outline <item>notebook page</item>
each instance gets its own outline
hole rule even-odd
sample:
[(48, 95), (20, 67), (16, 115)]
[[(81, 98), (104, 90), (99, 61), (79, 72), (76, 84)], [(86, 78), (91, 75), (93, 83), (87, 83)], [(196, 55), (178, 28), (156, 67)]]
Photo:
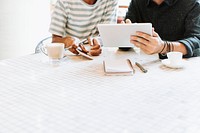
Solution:
[(106, 60), (104, 61), (105, 65), (105, 68), (106, 72), (132, 72), (133, 71), (131, 67), (130, 66), (130, 65), (127, 60)]

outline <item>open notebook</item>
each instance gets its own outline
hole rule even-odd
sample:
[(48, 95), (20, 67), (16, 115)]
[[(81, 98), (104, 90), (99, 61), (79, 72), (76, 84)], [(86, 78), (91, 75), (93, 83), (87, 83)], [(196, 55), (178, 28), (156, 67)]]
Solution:
[(105, 75), (133, 75), (134, 71), (131, 61), (128, 59), (124, 59), (126, 60), (104, 60), (103, 63)]

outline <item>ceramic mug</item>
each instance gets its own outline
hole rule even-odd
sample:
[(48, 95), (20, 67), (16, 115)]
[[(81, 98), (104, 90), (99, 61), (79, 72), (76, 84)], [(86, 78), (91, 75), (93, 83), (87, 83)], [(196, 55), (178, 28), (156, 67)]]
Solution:
[(47, 44), (42, 47), (41, 46), (41, 51), (46, 55), (48, 56), (51, 61), (60, 61), (60, 58), (61, 60), (64, 56), (64, 50), (65, 52), (64, 48), (64, 44), (62, 43), (49, 43)]
[(181, 60), (182, 62), (182, 58), (183, 54), (180, 52), (169, 52), (168, 51), (167, 56), (170, 62), (170, 64), (175, 65), (180, 64)]

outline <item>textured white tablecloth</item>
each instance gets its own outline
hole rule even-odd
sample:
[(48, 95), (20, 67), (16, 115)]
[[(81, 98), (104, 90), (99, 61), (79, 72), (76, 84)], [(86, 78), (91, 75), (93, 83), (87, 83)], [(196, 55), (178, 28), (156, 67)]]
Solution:
[[(5, 60), (0, 61), (0, 133), (200, 133), (200, 58), (192, 58), (185, 61), (183, 69), (171, 69), (163, 66), (157, 55), (146, 55), (133, 52), (128, 52), (116, 51), (116, 49), (104, 49), (102, 55), (94, 58), (94, 60), (88, 60), (83, 57), (70, 55), (58, 66), (54, 66), (50, 65), (46, 56), (42, 54), (30, 55), (18, 58)], [(144, 74), (134, 65), (135, 73), (133, 76), (105, 76), (103, 70), (103, 60), (108, 59), (128, 59), (139, 62), (149, 71)]]

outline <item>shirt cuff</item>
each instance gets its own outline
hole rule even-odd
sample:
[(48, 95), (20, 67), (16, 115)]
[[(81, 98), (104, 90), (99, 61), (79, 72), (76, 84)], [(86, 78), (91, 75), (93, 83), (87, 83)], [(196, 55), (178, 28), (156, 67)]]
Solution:
[(187, 54), (182, 57), (186, 58), (189, 58), (193, 56), (193, 52), (192, 48), (190, 44), (187, 40), (179, 40), (178, 42), (182, 43), (186, 48), (187, 52)]

